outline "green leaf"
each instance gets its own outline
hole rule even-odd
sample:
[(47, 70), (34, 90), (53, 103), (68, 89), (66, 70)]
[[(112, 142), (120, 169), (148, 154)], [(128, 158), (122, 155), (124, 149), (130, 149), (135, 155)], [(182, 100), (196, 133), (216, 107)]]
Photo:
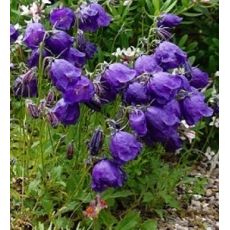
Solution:
[(144, 192), (143, 202), (147, 203), (153, 200), (154, 196), (151, 192), (146, 192), (145, 194)]
[(109, 190), (108, 192), (104, 193), (103, 198), (103, 199), (108, 200), (106, 199), (117, 198), (124, 197), (122, 198), (127, 197), (133, 195), (134, 195), (134, 193), (129, 191), (130, 190), (126, 190), (115, 192), (112, 191), (114, 190)]
[(157, 230), (157, 222), (154, 220), (149, 220), (151, 219), (147, 220), (141, 225), (141, 230)]
[(174, 196), (167, 194), (162, 193), (161, 196), (163, 198), (166, 204), (167, 203), (170, 207), (175, 208), (179, 208), (179, 204), (177, 200), (176, 200)]
[(188, 35), (186, 34), (183, 36), (182, 37), (179, 42), (178, 45), (181, 47), (183, 47), (185, 44), (188, 38)]
[(152, 3), (154, 7), (155, 11), (155, 15), (159, 15), (160, 13), (160, 0), (152, 0)]
[(111, 211), (106, 210), (102, 210), (100, 213), (100, 217), (99, 217), (103, 224), (105, 224), (107, 228), (111, 228), (116, 222), (117, 224), (117, 219), (109, 212)]
[(140, 216), (138, 212), (134, 211), (130, 211), (130, 212), (126, 214), (126, 215), (118, 224), (115, 229), (116, 230), (131, 230), (136, 229), (136, 228), (138, 225), (140, 221)]

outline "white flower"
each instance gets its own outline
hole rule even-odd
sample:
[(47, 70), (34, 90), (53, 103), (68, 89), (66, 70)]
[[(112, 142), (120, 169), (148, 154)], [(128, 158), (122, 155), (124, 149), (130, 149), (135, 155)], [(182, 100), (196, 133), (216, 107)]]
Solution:
[(203, 154), (208, 158), (206, 159), (211, 160), (216, 153), (212, 150), (210, 146), (208, 146), (205, 153)]
[(21, 25), (17, 23), (18, 24), (14, 24), (16, 25), (14, 26), (16, 30), (19, 30), (23, 27)]
[[(20, 6), (21, 11), (22, 9), (21, 15), (32, 16), (33, 23), (34, 22), (39, 22), (41, 18), (44, 15), (42, 15), (44, 11), (44, 9), (43, 11), (44, 5), (39, 5), (39, 4), (35, 2), (34, 1), (31, 5), (27, 6), (24, 5)], [(31, 21), (25, 21), (27, 24)]]
[(210, 126), (216, 126), (214, 127), (219, 128), (219, 118), (215, 117), (212, 117), (212, 122), (209, 123)]
[(21, 45), (23, 40), (23, 35), (19, 35), (16, 41), (14, 42), (17, 44)]
[(42, 0), (42, 3), (45, 4), (50, 4), (52, 3), (48, 0)]
[(124, 47), (122, 50), (119, 48), (116, 49), (116, 52), (112, 53), (113, 56), (119, 57), (126, 60), (131, 60), (140, 55), (141, 54), (142, 54), (141, 50), (138, 48), (136, 48), (132, 46), (126, 49)]
[(30, 11), (29, 6), (21, 5), (19, 8), (22, 10), (21, 15), (30, 15)]
[(188, 139), (190, 144), (192, 143), (192, 141), (196, 136), (196, 132), (191, 129), (191, 128), (195, 126), (189, 126), (184, 119), (183, 121), (182, 119), (180, 126), (180, 132), (182, 136), (181, 137), (182, 140), (185, 140), (186, 138)]
[(131, 5), (132, 1), (133, 0), (125, 0), (123, 4), (125, 6)]

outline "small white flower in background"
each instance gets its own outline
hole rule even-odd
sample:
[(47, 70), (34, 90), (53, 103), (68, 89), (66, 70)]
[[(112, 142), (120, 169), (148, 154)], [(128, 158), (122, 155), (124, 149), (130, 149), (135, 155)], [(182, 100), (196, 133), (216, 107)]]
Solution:
[(16, 44), (21, 45), (23, 40), (23, 35), (19, 35), (16, 41), (15, 42)]
[(21, 15), (30, 15), (30, 11), (29, 6), (22, 5), (19, 7), (22, 12), (21, 11)]
[(173, 68), (172, 75), (179, 75), (177, 74), (181, 75), (184, 75), (186, 72), (184, 68), (175, 68), (174, 70)]
[(125, 6), (131, 5), (133, 0), (125, 0), (123, 4)]
[(42, 3), (45, 4), (50, 4), (52, 3), (48, 0), (42, 0)]
[(214, 116), (213, 118), (212, 116), (212, 122), (209, 123), (210, 126), (216, 126), (214, 127), (219, 128), (219, 118), (218, 118)]
[(216, 71), (215, 75), (213, 76), (218, 77), (219, 77), (219, 71)]
[(189, 126), (186, 122), (185, 120), (182, 120), (179, 128), (180, 130), (181, 135), (181, 139), (184, 140), (187, 138), (188, 139), (190, 144), (192, 143), (192, 141), (196, 136), (196, 132), (192, 130), (192, 127), (195, 127), (193, 126)]
[(21, 15), (30, 16), (32, 16), (32, 21), (31, 20), (27, 21), (25, 19), (25, 21), (27, 24), (31, 22), (39, 22), (42, 19), (40, 18), (45, 16), (41, 14), (45, 13), (44, 12), (44, 8), (45, 4), (46, 1), (48, 4), (51, 2), (46, 0), (42, 2), (42, 5), (38, 4), (40, 3), (34, 2), (28, 6), (23, 5), (21, 6), (20, 7), (21, 11)]
[(17, 23), (18, 24), (14, 24), (16, 25), (14, 26), (16, 30), (19, 30), (23, 27), (21, 25)]
[(132, 46), (126, 49), (125, 48), (121, 50), (122, 49), (118, 48), (117, 47), (116, 52), (112, 53), (113, 56), (119, 57), (127, 61), (127, 60), (131, 60), (140, 55), (141, 54), (142, 54), (141, 50), (138, 48), (136, 48)]
[(205, 153), (203, 154), (208, 158), (206, 159), (211, 160), (216, 153), (212, 150), (210, 146), (208, 146)]

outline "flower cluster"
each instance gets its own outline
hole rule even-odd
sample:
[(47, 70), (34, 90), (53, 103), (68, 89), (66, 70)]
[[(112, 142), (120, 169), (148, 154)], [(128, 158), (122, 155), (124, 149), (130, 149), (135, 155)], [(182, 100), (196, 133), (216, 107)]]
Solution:
[[(195, 67), (190, 66), (188, 59), (187, 54), (176, 45), (168, 41), (162, 41), (155, 49), (152, 53), (139, 56), (136, 60), (129, 59), (129, 62), (109, 64), (96, 81), (96, 93), (102, 104), (114, 101), (117, 95), (121, 95), (123, 105), (127, 110), (129, 124), (133, 134), (117, 129), (112, 133), (110, 138), (109, 147), (112, 159), (105, 158), (96, 163), (92, 171), (92, 188), (99, 193), (109, 187), (118, 187), (122, 186), (125, 180), (126, 176), (122, 168), (123, 165), (137, 157), (141, 151), (142, 147), (141, 142), (151, 146), (157, 143), (163, 144), (168, 151), (175, 151), (182, 147), (182, 140), (186, 137), (191, 142), (196, 135), (191, 129), (201, 118), (212, 116), (213, 110), (206, 104), (204, 95), (201, 91), (208, 83), (208, 74)], [(179, 24), (182, 19), (172, 14), (167, 14), (159, 18), (158, 26), (165, 29), (173, 27)]]
[[(49, 78), (59, 92), (61, 96), (60, 100), (52, 107), (50, 107), (47, 98), (38, 106), (31, 102), (27, 106), (32, 117), (36, 118), (45, 114), (53, 127), (55, 127), (60, 123), (66, 125), (75, 124), (79, 118), (80, 112), (79, 103), (89, 103), (93, 97), (95, 92), (94, 86), (90, 79), (83, 73), (83, 68), (87, 60), (93, 57), (97, 50), (96, 46), (85, 38), (84, 31), (95, 31), (101, 27), (108, 26), (111, 20), (110, 16), (106, 13), (102, 6), (96, 3), (81, 5), (79, 9), (75, 12), (71, 9), (66, 7), (56, 8), (51, 10), (49, 19), (53, 30), (46, 30), (45, 26), (40, 21), (41, 18), (28, 23), (24, 33), (22, 41), (26, 48), (31, 50), (27, 63), (28, 71), (23, 75), (18, 77), (15, 81), (13, 89), (15, 96), (22, 97), (37, 97), (39, 94), (37, 67), (41, 68), (39, 61), (43, 60), (42, 66), (47, 66)], [(35, 11), (33, 7), (23, 7), (23, 15), (38, 14), (39, 9), (46, 7), (44, 2), (41, 7)], [(10, 26), (10, 39), (12, 44), (17, 40), (19, 33), (13, 25)], [(39, 106), (38, 112), (39, 116), (34, 116), (31, 109)], [(72, 28), (78, 26), (83, 30), (77, 29), (77, 34), (73, 34)], [(26, 8), (28, 12), (26, 14)]]
[[(99, 28), (108, 26), (112, 19), (99, 4), (95, 3), (82, 4), (76, 12), (69, 8), (65, 7), (53, 9), (50, 14), (50, 23), (53, 28), (50, 32), (40, 22), (28, 23), (23, 38), (23, 43), (31, 52), (27, 65), (29, 69), (24, 75), (18, 77), (15, 81), (13, 89), (14, 93), (17, 97), (36, 97), (40, 94), (38, 85), (37, 72), (37, 67), (41, 68), (41, 59), (48, 72), (49, 79), (61, 97), (54, 105), (55, 97), (51, 91), (45, 99), (41, 100), (38, 106), (31, 101), (27, 101), (27, 108), (32, 117), (37, 118), (45, 115), (52, 126), (55, 127), (59, 124), (69, 125), (77, 123), (80, 113), (80, 104), (84, 103), (93, 109), (113, 101), (120, 96), (127, 120), (132, 132), (132, 134), (113, 124), (109, 142), (109, 149), (111, 156), (98, 160), (92, 169), (92, 189), (97, 192), (101, 192), (110, 187), (122, 187), (126, 179), (126, 175), (123, 169), (124, 165), (138, 157), (144, 144), (152, 146), (158, 143), (163, 144), (168, 151), (176, 151), (182, 147), (182, 138), (186, 137), (191, 141), (195, 134), (191, 129), (201, 118), (211, 116), (213, 111), (207, 104), (201, 90), (208, 85), (208, 74), (197, 68), (190, 65), (187, 54), (176, 45), (168, 41), (161, 41), (153, 51), (142, 55), (139, 49), (118, 50), (121, 61), (108, 65), (92, 80), (88, 78), (84, 72), (84, 66), (88, 59), (92, 58), (96, 50), (96, 46), (85, 39), (85, 32), (94, 32)], [(157, 27), (161, 33), (169, 37), (170, 29), (180, 24), (183, 19), (173, 14), (164, 14), (158, 18)], [(94, 157), (99, 153), (102, 147), (104, 136), (102, 130), (97, 129), (88, 145), (90, 154)], [(18, 31), (11, 25), (11, 44), (18, 38)], [(70, 159), (73, 154), (73, 144), (68, 149)], [(72, 27), (80, 26), (76, 34), (72, 34)]]

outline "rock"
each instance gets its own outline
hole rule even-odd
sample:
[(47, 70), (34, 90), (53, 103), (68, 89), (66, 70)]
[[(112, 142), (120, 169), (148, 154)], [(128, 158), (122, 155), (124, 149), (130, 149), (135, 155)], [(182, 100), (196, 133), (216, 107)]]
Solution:
[(202, 196), (198, 194), (194, 194), (193, 197), (194, 200), (199, 200), (203, 197)]
[(211, 189), (207, 189), (206, 194), (206, 196), (210, 197), (212, 194), (212, 190)]
[(201, 207), (201, 202), (200, 201), (192, 200), (191, 204), (197, 208), (200, 209)]

